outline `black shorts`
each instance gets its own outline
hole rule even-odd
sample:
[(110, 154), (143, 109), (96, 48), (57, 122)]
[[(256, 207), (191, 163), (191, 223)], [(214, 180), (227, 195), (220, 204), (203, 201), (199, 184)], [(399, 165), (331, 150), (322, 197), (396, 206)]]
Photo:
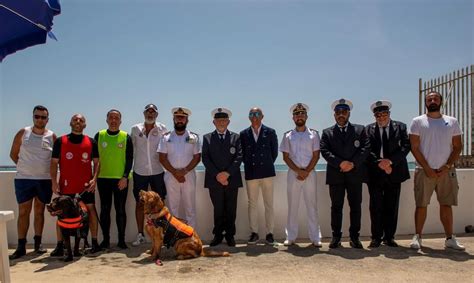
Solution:
[[(95, 193), (89, 192), (82, 192), (84, 193), (79, 194), (81, 199), (86, 205), (90, 204), (94, 204), (95, 206)], [(60, 195), (70, 196), (71, 198), (75, 198), (76, 194), (62, 194)]]
[(15, 187), (15, 191), (16, 197), (18, 204), (20, 204), (30, 200), (36, 197), (43, 203), (46, 204), (50, 203), (53, 194), (52, 189), (52, 184), (51, 180), (46, 179), (42, 180), (30, 179), (15, 179), (14, 181)]
[(137, 203), (139, 200), (139, 194), (140, 190), (148, 191), (149, 186), (152, 190), (159, 194), (162, 199), (165, 199), (166, 195), (166, 189), (164, 181), (164, 173), (148, 176), (143, 176), (133, 172), (133, 194)]

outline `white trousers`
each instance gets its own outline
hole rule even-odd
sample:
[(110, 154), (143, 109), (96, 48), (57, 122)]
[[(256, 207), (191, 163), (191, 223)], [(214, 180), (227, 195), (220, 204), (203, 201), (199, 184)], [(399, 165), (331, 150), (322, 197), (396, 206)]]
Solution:
[[(180, 183), (175, 179), (171, 173), (165, 171), (164, 180), (166, 186), (167, 194), (168, 205), (171, 213), (176, 216), (187, 221), (187, 224), (195, 228), (196, 228), (196, 175), (194, 170), (189, 172), (185, 176), (186, 181), (184, 183)], [(184, 207), (184, 216), (180, 215), (181, 211), (180, 204), (182, 203)]]
[(265, 212), (266, 234), (273, 233), (274, 225), (273, 195), (273, 181), (274, 177), (269, 177), (267, 178), (248, 180), (246, 181), (248, 201), (248, 209), (249, 221), (251, 232), (258, 233), (258, 201), (260, 193), (260, 187), (261, 189), (264, 204)]
[(298, 235), (298, 215), (301, 193), (303, 193), (307, 213), (308, 227), (308, 236), (312, 243), (321, 241), (321, 235), (317, 205), (316, 171), (312, 171), (304, 181), (298, 180), (295, 172), (289, 169), (287, 177), (288, 214), (286, 232), (287, 240), (295, 241)]

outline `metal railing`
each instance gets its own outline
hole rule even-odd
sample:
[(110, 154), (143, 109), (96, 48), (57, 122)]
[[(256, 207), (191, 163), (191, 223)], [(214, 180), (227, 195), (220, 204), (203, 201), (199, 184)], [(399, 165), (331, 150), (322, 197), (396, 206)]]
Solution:
[[(472, 163), (473, 158), (474, 137), (473, 135), (474, 131), (473, 127), (474, 123), (473, 119), (474, 115), (473, 107), (474, 83), (474, 64), (436, 78), (427, 80), (423, 82), (421, 78), (419, 80), (419, 115), (425, 113), (424, 98), (427, 93), (434, 90), (442, 94), (444, 99), (442, 112), (447, 115), (452, 116), (457, 118), (463, 134), (462, 138), (463, 142), (463, 149), (460, 157), (466, 157), (471, 159), (468, 163)], [(472, 167), (468, 165), (462, 167)]]

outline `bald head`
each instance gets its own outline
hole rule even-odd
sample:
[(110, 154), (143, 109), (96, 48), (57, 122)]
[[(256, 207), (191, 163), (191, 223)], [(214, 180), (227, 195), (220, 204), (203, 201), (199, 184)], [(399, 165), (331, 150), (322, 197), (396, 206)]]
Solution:
[(83, 133), (83, 131), (86, 127), (86, 119), (84, 115), (80, 114), (74, 114), (71, 119), (70, 124), (72, 133), (75, 134), (79, 135)]
[(261, 126), (263, 117), (264, 117), (263, 112), (260, 107), (252, 107), (249, 111), (249, 117), (248, 115), (252, 127), (257, 129), (258, 128)]

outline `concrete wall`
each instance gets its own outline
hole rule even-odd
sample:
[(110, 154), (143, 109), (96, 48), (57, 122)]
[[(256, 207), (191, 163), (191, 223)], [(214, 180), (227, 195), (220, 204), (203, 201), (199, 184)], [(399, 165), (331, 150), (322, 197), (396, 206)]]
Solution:
[[(454, 227), (455, 233), (463, 233), (465, 225), (474, 224), (474, 192), (473, 188), (474, 180), (474, 169), (458, 169), (458, 179), (460, 184), (459, 199), (459, 205), (454, 208)], [(197, 177), (197, 194), (196, 192), (198, 232), (203, 240), (208, 240), (212, 239), (213, 216), (212, 211), (212, 206), (207, 189), (203, 188), (204, 178), (203, 172), (198, 172)], [(275, 218), (275, 238), (281, 240), (285, 238), (285, 226), (287, 215), (286, 172), (278, 172), (275, 178), (274, 198)], [(402, 184), (399, 214), (399, 223), (397, 233), (401, 235), (412, 234), (414, 230), (414, 214), (415, 205), (413, 193), (413, 178)], [(331, 237), (330, 218), (330, 201), (328, 188), (325, 184), (325, 171), (318, 171), (318, 202), (320, 223), (323, 237)], [(17, 217), (17, 205), (13, 186), (14, 172), (0, 172), (0, 210), (13, 210)], [(237, 219), (236, 223), (237, 229), (236, 240), (246, 240), (249, 234), (246, 189), (241, 187), (238, 198)], [(439, 218), (438, 205), (434, 195), (429, 207), (427, 220), (424, 231), (426, 233), (444, 233)], [(133, 241), (137, 233), (134, 213), (135, 203), (130, 189), (127, 204), (127, 230), (126, 235), (127, 241)], [(364, 189), (362, 208), (362, 223), (361, 236), (370, 236), (369, 198), (367, 188), (364, 184)], [(55, 243), (55, 219), (45, 212), (44, 243)], [(306, 212), (303, 199), (301, 200), (299, 222), (300, 226), (299, 238), (307, 238)], [(8, 222), (7, 227), (9, 244), (17, 244), (16, 220)], [(259, 209), (260, 236), (264, 236), (264, 213), (263, 204), (260, 198)], [(344, 212), (343, 234), (348, 237), (349, 211), (346, 200)], [(112, 241), (116, 242), (116, 230), (114, 218), (114, 212), (112, 208), (112, 220), (111, 233)], [(32, 216), (28, 237), (28, 242), (33, 243)], [(99, 203), (98, 194), (95, 201)]]

